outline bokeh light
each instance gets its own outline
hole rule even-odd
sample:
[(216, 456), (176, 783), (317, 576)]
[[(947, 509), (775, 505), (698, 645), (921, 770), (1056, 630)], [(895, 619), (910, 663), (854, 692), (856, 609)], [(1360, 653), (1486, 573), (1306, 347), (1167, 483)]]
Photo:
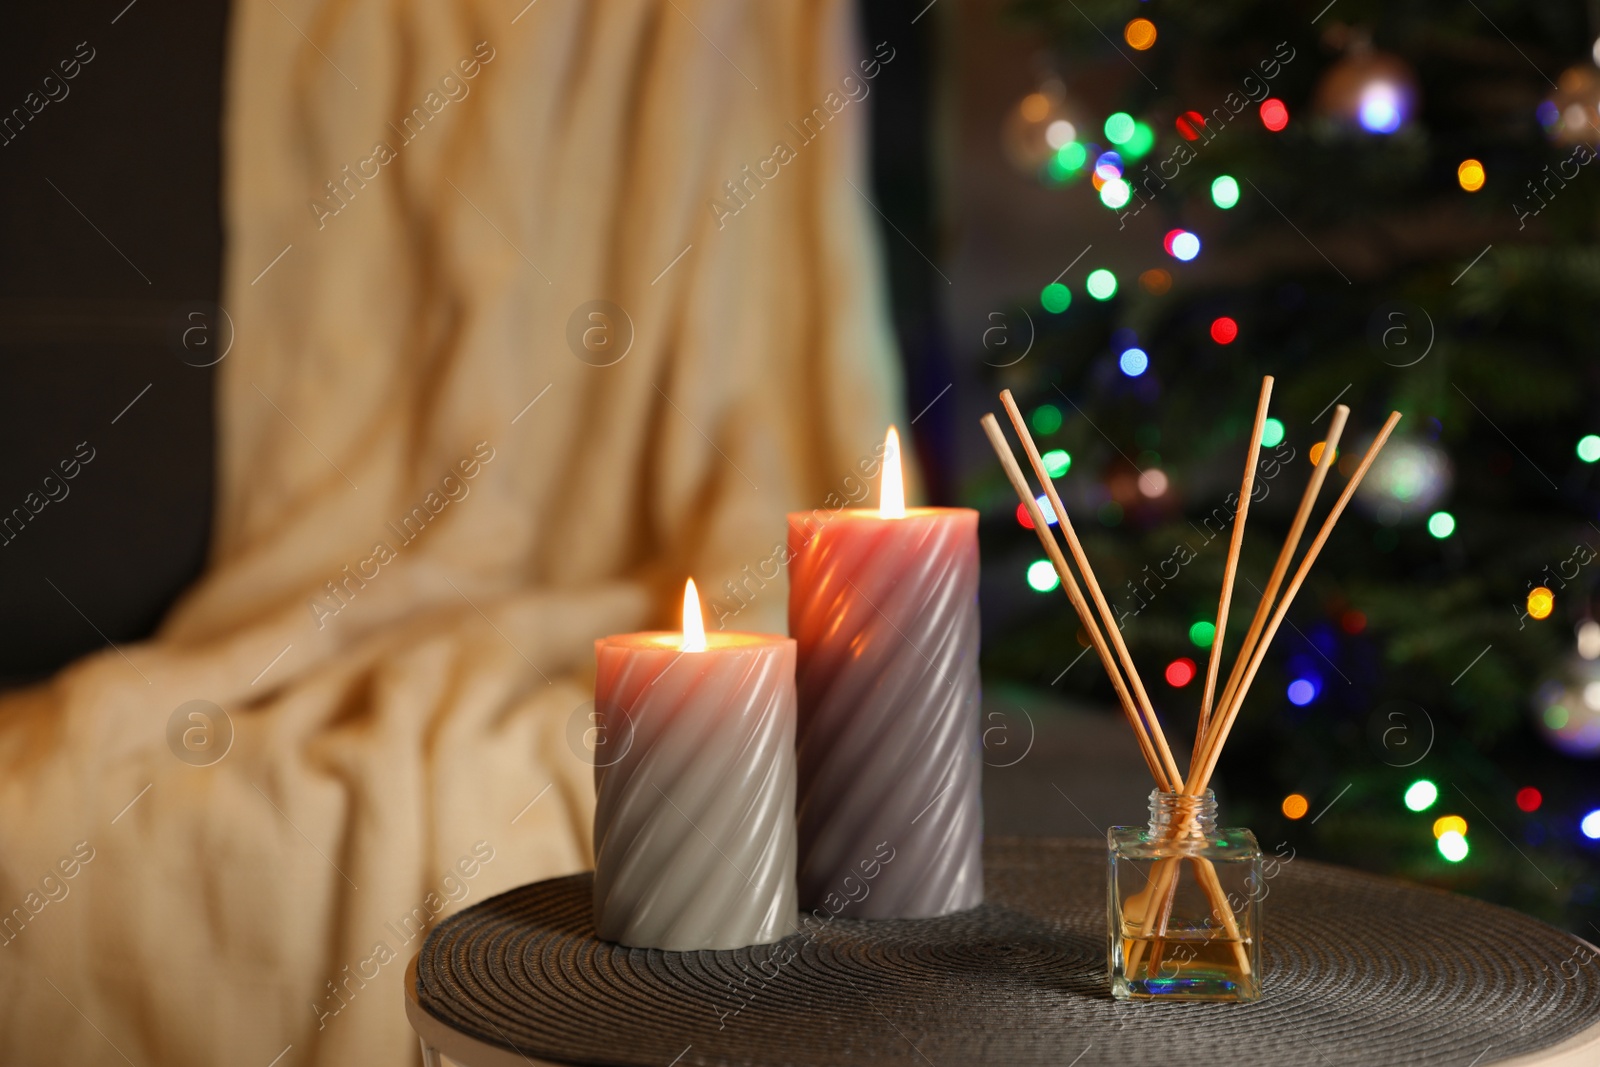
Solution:
[(1153, 499), (1164, 495), (1170, 483), (1164, 471), (1156, 468), (1152, 468), (1143, 472), (1138, 479), (1138, 489), (1143, 496)]
[(1052, 477), (1060, 477), (1069, 471), (1071, 464), (1071, 455), (1064, 450), (1056, 449), (1044, 452), (1041, 458), (1047, 472)]
[[(1308, 457), (1310, 462), (1314, 465), (1320, 463), (1326, 445), (1326, 441), (1318, 441), (1311, 446), (1308, 451)], [(1335, 450), (1334, 460), (1338, 460), (1338, 454)]]
[(1468, 825), (1465, 819), (1458, 815), (1451, 814), (1440, 817), (1433, 822), (1432, 831), (1435, 838), (1439, 838), (1448, 832), (1454, 832), (1464, 836), (1468, 830)]
[(1395, 85), (1380, 81), (1369, 84), (1361, 92), (1358, 108), (1358, 120), (1360, 125), (1369, 132), (1386, 134), (1396, 132), (1403, 122), (1407, 105), (1404, 91)]
[(1054, 282), (1044, 287), (1040, 295), (1040, 303), (1045, 310), (1052, 313), (1059, 313), (1067, 309), (1071, 302), (1071, 293), (1067, 286), (1058, 282)]
[(1077, 135), (1075, 126), (1069, 121), (1064, 119), (1053, 120), (1046, 128), (1045, 137), (1046, 144), (1053, 150), (1060, 150), (1068, 144), (1076, 141)]
[(1518, 808), (1525, 813), (1531, 813), (1538, 810), (1543, 800), (1542, 793), (1536, 788), (1530, 786), (1519, 789), (1516, 794), (1515, 801)]
[(1580, 822), (1580, 831), (1591, 840), (1600, 840), (1600, 809), (1594, 809), (1587, 813)]
[(1526, 599), (1526, 606), (1528, 615), (1535, 619), (1541, 620), (1549, 617), (1553, 610), (1554, 604), (1554, 593), (1546, 587), (1538, 586), (1529, 592)]
[(1113, 210), (1122, 208), (1131, 200), (1131, 189), (1127, 182), (1119, 177), (1113, 177), (1102, 185), (1099, 192), (1100, 198), (1104, 206)]
[(1109, 116), (1105, 121), (1103, 128), (1106, 137), (1114, 145), (1123, 145), (1133, 136), (1135, 129), (1135, 121), (1132, 116), (1125, 112), (1116, 112)]
[(1210, 335), (1214, 342), (1225, 345), (1230, 343), (1238, 337), (1238, 324), (1232, 317), (1222, 316), (1212, 322), (1210, 328)]
[(1019, 110), (1023, 118), (1032, 123), (1043, 121), (1050, 111), (1050, 101), (1048, 96), (1041, 92), (1033, 92), (1023, 98), (1019, 105)]
[(1186, 230), (1172, 230), (1165, 236), (1164, 243), (1166, 249), (1174, 258), (1185, 262), (1193, 260), (1198, 254), (1200, 250), (1200, 239), (1194, 234)]
[(1194, 141), (1200, 137), (1206, 123), (1203, 115), (1197, 111), (1190, 110), (1183, 113), (1175, 119), (1175, 126), (1178, 132), (1185, 140)]
[(1269, 417), (1264, 422), (1260, 445), (1267, 448), (1275, 447), (1284, 440), (1286, 433), (1284, 425), (1281, 421), (1275, 418)]
[(1133, 161), (1141, 158), (1149, 152), (1154, 145), (1154, 131), (1145, 123), (1136, 121), (1134, 125), (1134, 132), (1126, 142), (1120, 146), (1123, 154), (1128, 160)]
[(1171, 290), (1171, 276), (1169, 272), (1158, 268), (1147, 270), (1141, 273), (1139, 280), (1141, 285), (1145, 290), (1153, 295), (1160, 296)]
[(1437, 787), (1432, 781), (1425, 779), (1420, 779), (1413, 782), (1406, 790), (1403, 797), (1404, 805), (1413, 812), (1425, 811), (1437, 801), (1439, 795)]
[(1291, 682), (1287, 688), (1287, 697), (1292, 704), (1302, 707), (1312, 702), (1317, 693), (1317, 687), (1313, 681), (1303, 678), (1299, 678)]
[(1457, 172), (1458, 183), (1462, 189), (1468, 192), (1477, 192), (1485, 185), (1486, 175), (1482, 162), (1469, 158), (1459, 164)]
[(1446, 539), (1452, 535), (1456, 527), (1456, 521), (1452, 514), (1446, 511), (1436, 511), (1427, 519), (1427, 528), (1430, 535), (1437, 539)]
[(1090, 296), (1097, 300), (1108, 300), (1117, 293), (1118, 283), (1116, 277), (1111, 271), (1101, 268), (1093, 271), (1088, 275), (1085, 283), (1086, 289)]
[(1032, 412), (1031, 424), (1035, 432), (1044, 435), (1052, 434), (1059, 430), (1063, 422), (1063, 417), (1059, 408), (1052, 404), (1042, 404)]
[(1437, 842), (1437, 848), (1443, 858), (1452, 863), (1458, 863), (1465, 859), (1470, 851), (1467, 841), (1463, 835), (1452, 830), (1440, 836)]
[(1600, 460), (1600, 435), (1589, 434), (1580, 439), (1576, 447), (1577, 456), (1585, 463), (1594, 463)]
[(1304, 817), (1309, 811), (1309, 801), (1304, 795), (1293, 793), (1284, 798), (1281, 807), (1282, 813), (1291, 820), (1297, 820)]
[(1215, 632), (1215, 625), (1209, 620), (1199, 620), (1190, 625), (1188, 632), (1188, 637), (1193, 644), (1200, 648), (1209, 648), (1213, 643)]
[(1097, 158), (1095, 168), (1095, 177), (1102, 183), (1122, 177), (1124, 170), (1122, 158), (1119, 153), (1112, 151), (1102, 152)]
[(1196, 674), (1196, 663), (1185, 656), (1169, 663), (1165, 669), (1164, 676), (1168, 684), (1176, 688), (1181, 688), (1189, 684), (1194, 678)]
[(1129, 348), (1119, 355), (1119, 367), (1124, 374), (1130, 377), (1138, 377), (1146, 371), (1149, 365), (1148, 355), (1140, 348)]
[(1232, 176), (1222, 175), (1213, 180), (1211, 187), (1211, 196), (1214, 203), (1219, 209), (1230, 209), (1238, 203), (1240, 193), (1238, 183)]
[(1051, 562), (1045, 559), (1033, 561), (1029, 566), (1026, 573), (1028, 585), (1037, 592), (1046, 593), (1053, 591), (1059, 585), (1060, 580)]
[(1356, 635), (1362, 633), (1367, 625), (1367, 617), (1363, 612), (1353, 609), (1344, 612), (1340, 618), (1340, 627), (1347, 634)]
[[(1047, 525), (1057, 525), (1057, 518), (1047, 496), (1042, 494), (1037, 497), (1035, 502), (1046, 521)], [(1017, 517), (1020, 525), (1028, 529), (1034, 529), (1034, 523), (1025, 504), (1019, 502), (1017, 509)]]
[(1140, 51), (1148, 50), (1155, 42), (1157, 38), (1157, 29), (1151, 20), (1140, 17), (1129, 21), (1124, 27), (1124, 39), (1131, 48)]
[(1289, 120), (1289, 115), (1287, 107), (1282, 101), (1276, 98), (1269, 98), (1261, 103), (1259, 111), (1261, 120), (1266, 129), (1273, 132), (1278, 132), (1285, 128)]
[(1576, 641), (1578, 654), (1585, 660), (1592, 660), (1600, 658), (1600, 623), (1592, 619), (1586, 619), (1576, 627)]

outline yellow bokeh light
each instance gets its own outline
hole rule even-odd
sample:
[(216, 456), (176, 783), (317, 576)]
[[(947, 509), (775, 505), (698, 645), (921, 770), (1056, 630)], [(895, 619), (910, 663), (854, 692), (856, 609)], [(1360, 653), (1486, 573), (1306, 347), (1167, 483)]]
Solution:
[(1483, 166), (1477, 159), (1466, 159), (1458, 167), (1458, 181), (1462, 189), (1469, 192), (1476, 192), (1482, 188), (1486, 180), (1486, 174)]
[(1526, 600), (1526, 604), (1528, 615), (1535, 619), (1541, 620), (1546, 618), (1552, 613), (1554, 605), (1554, 596), (1552, 591), (1545, 587), (1541, 586), (1535, 588), (1528, 593)]
[(1135, 18), (1126, 24), (1124, 31), (1125, 41), (1135, 50), (1147, 50), (1155, 43), (1157, 36), (1157, 31), (1153, 22), (1145, 18)]
[[(1319, 441), (1310, 446), (1308, 453), (1309, 460), (1314, 465), (1320, 463), (1325, 447), (1325, 442)], [(1339, 454), (1336, 449), (1335, 454), (1336, 461)]]
[(1468, 824), (1463, 818), (1457, 815), (1444, 815), (1434, 821), (1432, 828), (1433, 834), (1436, 839), (1441, 837), (1446, 833), (1452, 831), (1465, 836), (1468, 829)]
[(1043, 121), (1048, 115), (1050, 111), (1050, 100), (1044, 93), (1034, 92), (1024, 97), (1019, 106), (1020, 113), (1025, 120), (1035, 123)]
[(1306, 797), (1295, 792), (1286, 797), (1282, 802), (1281, 809), (1284, 815), (1291, 820), (1297, 820), (1305, 816), (1309, 809), (1309, 803)]

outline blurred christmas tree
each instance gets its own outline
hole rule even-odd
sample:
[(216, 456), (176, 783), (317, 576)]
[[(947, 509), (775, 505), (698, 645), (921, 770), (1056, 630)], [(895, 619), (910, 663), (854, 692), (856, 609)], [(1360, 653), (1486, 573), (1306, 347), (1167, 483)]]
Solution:
[[(1310, 454), (1336, 401), (1354, 409), (1316, 524), (1390, 407), (1406, 416), (1302, 590), (1247, 701), (1221, 771), (1230, 816), (1321, 857), (1399, 874), (1507, 903), (1595, 936), (1600, 841), (1600, 627), (1591, 620), (1600, 565), (1600, 358), (1600, 166), (1589, 166), (1600, 134), (1600, 80), (1584, 5), (1483, 0), (1458, 7), (1408, 1), (1314, 3), (1022, 0), (1011, 11), (1051, 40), (1056, 73), (1018, 103), (1000, 133), (1010, 160), (1067, 197), (1096, 198), (1147, 252), (1141, 274), (1121, 278), (1085, 259), (1028, 300), (1039, 335), (1030, 357), (995, 372), (994, 385), (1014, 388), (1061, 478), (1066, 500), (1165, 719), (1180, 733), (1194, 725), (1251, 412), (1262, 374), (1278, 377), (1258, 478), (1269, 490), (1252, 508), (1223, 660), (1225, 676), (1311, 468)], [(1077, 624), (1057, 593), (1045, 598), (988, 651), (991, 671), (1110, 697), (1092, 654), (1061, 675)], [(1037, 549), (997, 473), (982, 490), (994, 560)], [(1026, 577), (1042, 593), (1056, 584), (1046, 564)]]

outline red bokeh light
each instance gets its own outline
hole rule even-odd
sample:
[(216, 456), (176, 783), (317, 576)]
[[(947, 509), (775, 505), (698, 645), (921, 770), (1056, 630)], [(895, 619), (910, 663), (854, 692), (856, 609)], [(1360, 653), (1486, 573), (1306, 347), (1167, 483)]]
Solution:
[(1196, 674), (1196, 665), (1194, 661), (1185, 657), (1173, 661), (1166, 666), (1165, 673), (1165, 678), (1169, 685), (1180, 688), (1185, 686), (1193, 680)]
[(1363, 632), (1367, 624), (1367, 619), (1363, 612), (1355, 610), (1348, 610), (1340, 617), (1340, 626), (1348, 634), (1355, 635)]
[(1189, 141), (1195, 141), (1201, 136), (1201, 132), (1206, 125), (1204, 116), (1197, 111), (1190, 110), (1185, 112), (1175, 120), (1176, 129), (1183, 138)]
[(1519, 809), (1527, 814), (1536, 811), (1542, 804), (1542, 794), (1538, 789), (1531, 787), (1524, 787), (1516, 792), (1515, 801)]
[(1263, 124), (1269, 131), (1277, 132), (1285, 128), (1289, 120), (1289, 114), (1286, 105), (1280, 100), (1276, 98), (1270, 98), (1260, 103), (1260, 117)]
[(1210, 328), (1210, 336), (1216, 343), (1225, 345), (1231, 343), (1238, 336), (1238, 326), (1235, 320), (1230, 317), (1223, 316), (1214, 320)]
[(1035, 528), (1033, 522), (1025, 504), (1019, 503), (1017, 507), (1016, 515), (1019, 522), (1023, 527), (1030, 530)]
[(1168, 255), (1173, 255), (1173, 241), (1187, 231), (1180, 228), (1171, 230), (1166, 233), (1163, 239), (1163, 248)]

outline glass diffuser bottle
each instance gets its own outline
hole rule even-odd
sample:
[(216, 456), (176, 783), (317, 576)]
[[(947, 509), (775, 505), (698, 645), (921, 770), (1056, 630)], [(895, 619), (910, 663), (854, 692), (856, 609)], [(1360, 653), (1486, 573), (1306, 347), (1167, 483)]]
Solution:
[(1151, 792), (1149, 826), (1112, 827), (1108, 832), (1109, 966), (1113, 996), (1120, 998), (1179, 1000), (1250, 1001), (1260, 997), (1260, 913), (1262, 852), (1249, 829), (1216, 827), (1216, 799), (1210, 790), (1198, 796), (1158, 791)]

